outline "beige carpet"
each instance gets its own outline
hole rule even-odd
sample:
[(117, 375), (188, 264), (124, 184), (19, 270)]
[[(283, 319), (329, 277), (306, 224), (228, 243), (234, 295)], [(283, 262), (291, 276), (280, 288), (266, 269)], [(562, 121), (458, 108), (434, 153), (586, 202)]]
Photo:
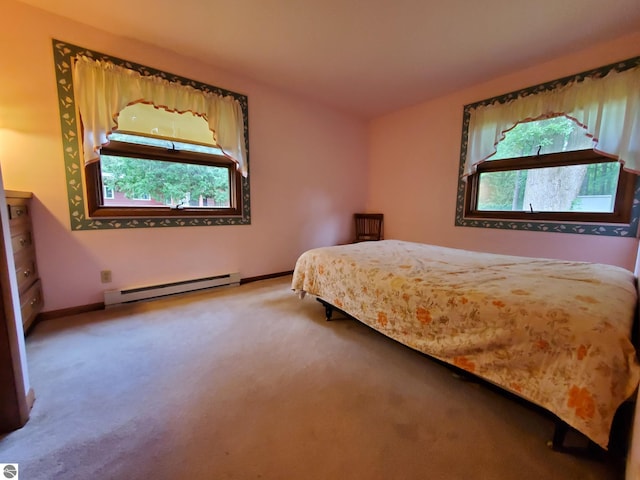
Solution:
[(450, 370), (352, 320), (324, 321), (322, 306), (310, 297), (300, 301), (289, 288), (290, 276), (232, 288), (145, 303), (40, 323), (28, 337), (27, 348), (31, 379), (37, 399), (27, 426), (0, 439), (0, 463), (19, 462), (21, 479), (434, 479), (622, 479), (622, 462), (598, 461), (550, 451), (545, 444), (554, 427), (547, 417), (484, 386), (454, 378)]

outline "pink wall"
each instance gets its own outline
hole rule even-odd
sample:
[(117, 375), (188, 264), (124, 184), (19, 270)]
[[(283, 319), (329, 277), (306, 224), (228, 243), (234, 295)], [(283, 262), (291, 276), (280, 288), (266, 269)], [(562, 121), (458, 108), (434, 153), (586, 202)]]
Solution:
[[(244, 277), (263, 275), (292, 269), (299, 254), (309, 248), (341, 242), (349, 238), (352, 228), (352, 213), (363, 208), (366, 201), (367, 128), (365, 123), (245, 78), (234, 76), (190, 58), (96, 30), (10, 0), (3, 0), (0, 15), (4, 20), (0, 41), (5, 47), (0, 59), (0, 161), (6, 189), (33, 191), (35, 198), (33, 210), (38, 261), (44, 289), (46, 311), (100, 302), (104, 288), (127, 287), (236, 271)], [(200, 227), (70, 232), (67, 198), (51, 38), (57, 39), (245, 94), (249, 98), (252, 224), (248, 226)], [(99, 272), (104, 269), (113, 270), (113, 284), (101, 285)]]
[(463, 105), (639, 55), (640, 55), (640, 31), (633, 35), (564, 57), (408, 108), (374, 120), (370, 127), (370, 177), (368, 209), (385, 213), (385, 236), (446, 246), (509, 254), (601, 262), (622, 266), (633, 271), (637, 248), (637, 240), (632, 238), (617, 238), (582, 235), (486, 229), (454, 226)]

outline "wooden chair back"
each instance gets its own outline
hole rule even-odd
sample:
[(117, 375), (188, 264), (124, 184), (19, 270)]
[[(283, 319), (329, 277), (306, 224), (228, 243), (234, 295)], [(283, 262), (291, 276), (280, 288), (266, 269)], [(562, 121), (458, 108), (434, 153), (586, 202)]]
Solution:
[(383, 214), (379, 213), (354, 213), (355, 225), (355, 238), (354, 242), (369, 241), (377, 241), (383, 239)]

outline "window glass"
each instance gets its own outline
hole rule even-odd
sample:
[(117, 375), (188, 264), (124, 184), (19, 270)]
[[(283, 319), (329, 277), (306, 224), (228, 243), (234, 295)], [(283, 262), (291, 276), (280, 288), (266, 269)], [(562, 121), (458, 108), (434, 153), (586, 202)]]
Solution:
[(128, 210), (134, 215), (147, 215), (159, 209), (200, 211), (205, 212), (211, 208), (220, 213), (233, 207), (232, 193), (234, 186), (235, 164), (226, 158), (222, 150), (215, 145), (214, 138), (205, 119), (190, 113), (171, 112), (144, 104), (134, 104), (123, 109), (119, 115), (118, 130), (109, 134), (110, 145), (103, 147), (100, 159), (100, 180), (104, 193), (102, 202), (97, 202), (97, 207), (122, 208), (125, 215)]
[(118, 131), (133, 132), (148, 136), (151, 135), (157, 137), (173, 139), (180, 139), (192, 143), (215, 145), (213, 134), (204, 118), (189, 112), (180, 113), (167, 111), (160, 108), (156, 108), (152, 105), (141, 103), (137, 103), (128, 106), (121, 110), (118, 116)]
[(481, 211), (520, 211), (543, 212), (600, 212), (613, 213), (620, 171), (620, 165), (617, 161), (584, 165), (573, 165), (554, 167), (487, 172), (480, 172), (477, 209)]
[(505, 138), (497, 146), (497, 153), (488, 160), (492, 160), (530, 156), (552, 153), (593, 149), (594, 145), (593, 139), (586, 134), (586, 130), (580, 126), (575, 121), (563, 116), (556, 117), (519, 123), (505, 134)]
[(477, 167), (477, 172), (468, 179), (470, 186), (465, 212), (466, 216), (486, 218), (526, 218), (530, 214), (535, 214), (538, 219), (555, 220), (560, 213), (563, 220), (578, 221), (586, 214), (597, 214), (599, 221), (622, 223), (629, 221), (630, 206), (625, 204), (630, 197), (628, 190), (634, 185), (622, 176), (621, 164), (615, 160), (601, 156), (593, 151), (593, 140), (580, 125), (567, 117), (559, 116), (520, 123), (505, 133), (504, 137), (497, 146), (497, 153)]
[(141, 145), (160, 147), (170, 150), (174, 150), (196, 152), (214, 155), (224, 155), (221, 149), (216, 147), (192, 143), (181, 142), (168, 139), (138, 135), (125, 132), (114, 132), (109, 135), (109, 139), (124, 142)]
[[(227, 208), (231, 205), (229, 168), (125, 157), (101, 155), (102, 185), (116, 193), (112, 200), (105, 198), (105, 206), (121, 206), (154, 207), (167, 206), (177, 208), (183, 208), (187, 206), (194, 208)], [(137, 200), (133, 204), (130, 200)]]

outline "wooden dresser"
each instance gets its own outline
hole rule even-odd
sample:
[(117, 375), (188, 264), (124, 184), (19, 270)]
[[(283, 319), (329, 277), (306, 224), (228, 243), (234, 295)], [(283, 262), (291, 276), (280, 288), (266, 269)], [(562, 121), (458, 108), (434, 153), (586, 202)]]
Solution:
[(25, 335), (42, 308), (43, 304), (43, 299), (37, 265), (31, 217), (31, 193), (7, 190), (5, 192), (8, 211), (11, 240), (14, 256), (16, 276), (20, 300), (23, 327)]

